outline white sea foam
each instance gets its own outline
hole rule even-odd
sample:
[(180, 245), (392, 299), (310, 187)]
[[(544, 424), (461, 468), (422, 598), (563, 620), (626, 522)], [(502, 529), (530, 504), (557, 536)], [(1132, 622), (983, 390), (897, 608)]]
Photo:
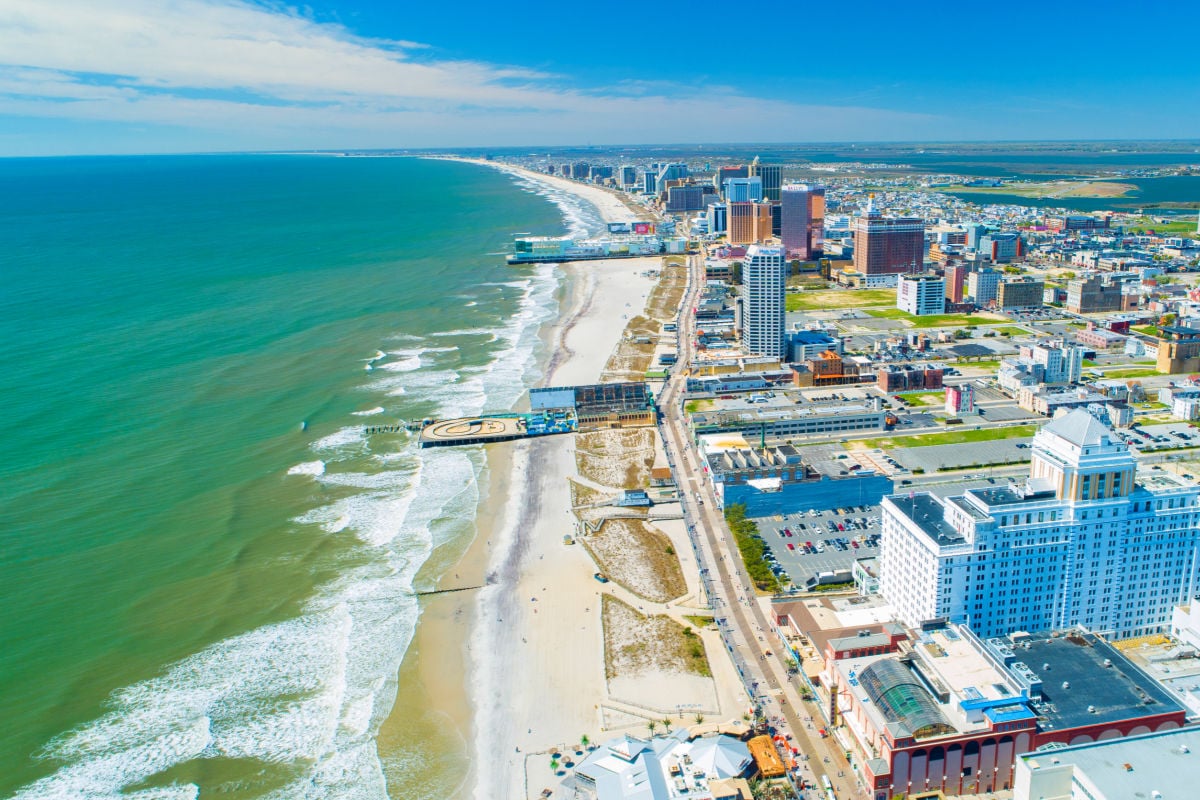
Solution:
[(376, 406), (376, 407), (359, 411), (351, 412), (353, 416), (371, 416), (384, 413), (385, 409), (381, 406)]
[(343, 428), (334, 433), (321, 438), (312, 445), (312, 449), (318, 452), (344, 450), (356, 446), (360, 446), (365, 442), (362, 428), (357, 426)]
[[(414, 632), (419, 610), (412, 581), (433, 550), (470, 519), (479, 500), (477, 480), (486, 463), (481, 449), (417, 450), (411, 439), (402, 449), (373, 453), (359, 425), (328, 434), (310, 446), (322, 458), (294, 466), (289, 473), (310, 475), (342, 497), (302, 515), (297, 521), (354, 543), (361, 553), (349, 561), (355, 565), (323, 587), (296, 618), (228, 638), (166, 668), (161, 675), (113, 693), (103, 716), (49, 743), (44, 754), (63, 763), (55, 773), (23, 788), (14, 800), (197, 800), (200, 789), (190, 783), (136, 791), (129, 788), (186, 762), (212, 758), (252, 759), (293, 768), (300, 776), (259, 800), (386, 800), (386, 787), (374, 736), (395, 701), (397, 671)], [(452, 407), (466, 414), (510, 407), (523, 391), (539, 351), (538, 326), (552, 316), (556, 276), (553, 266), (541, 265), (515, 287), (521, 290), (516, 311), (499, 326), (468, 328), (442, 335), (484, 335), (501, 344), (485, 367), (439, 368), (437, 353), (451, 350), (422, 347), (430, 339), (401, 333), (388, 340), (415, 344), (407, 354), (379, 352), (365, 367), (414, 359), (422, 363), (412, 371), (376, 370), (365, 389), (435, 404), (441, 416)], [(479, 741), (503, 727), (497, 699), (477, 690), (480, 706)], [(332, 465), (365, 457), (380, 465), (381, 472), (341, 471)], [(479, 603), (495, 599), (492, 591), (484, 590)], [(477, 759), (483, 774), (492, 767), (485, 759)], [(518, 444), (516, 464), (519, 470), (524, 449)], [(513, 537), (508, 531), (501, 536), (502, 549)], [(480, 680), (490, 681), (485, 668), (476, 672)]]

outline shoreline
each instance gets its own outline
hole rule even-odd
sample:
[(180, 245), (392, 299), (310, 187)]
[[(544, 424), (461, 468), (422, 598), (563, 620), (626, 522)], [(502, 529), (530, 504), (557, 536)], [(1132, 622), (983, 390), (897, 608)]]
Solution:
[[(413, 736), (414, 726), (422, 726), (462, 771), (459, 785), (441, 787), (436, 795), (449, 798), (492, 797), (480, 767), (500, 749), (489, 745), (487, 752), (480, 752), (480, 735), (487, 728), (485, 686), (488, 667), (482, 654), (488, 652), (479, 625), (485, 614), (511, 621), (519, 615), (513, 591), (520, 580), (520, 561), (528, 554), (529, 544), (518, 529), (534, 524), (539, 504), (527, 502), (536, 492), (536, 476), (547, 475), (547, 485), (560, 476), (563, 469), (546, 469), (544, 454), (532, 450), (547, 442), (520, 442), (485, 449), (486, 463), (479, 476), (480, 500), (476, 509), (475, 534), (456, 559), (443, 560), (424, 569), (441, 571), (441, 575), (419, 574), (415, 582), (443, 589), (489, 584), (481, 590), (424, 597), (414, 638), (398, 673), (400, 688), (396, 702), (379, 730), (378, 747), (386, 776), (390, 759), (404, 738)], [(595, 382), (625, 326), (613, 313), (619, 305), (621, 279), (627, 274), (648, 268), (647, 258), (559, 265), (555, 316), (542, 325), (538, 335), (544, 346), (534, 385)], [(613, 194), (595, 187), (578, 186), (505, 165), (469, 159), (455, 159), (505, 172), (518, 179), (564, 190), (593, 206), (604, 222), (632, 219), (634, 214)], [(545, 485), (546, 493), (570, 504), (565, 479), (556, 486)], [(406, 782), (388, 780), (390, 797), (413, 790)], [(560, 451), (571, 437), (554, 437)], [(608, 303), (597, 303), (597, 289), (610, 298)], [(423, 711), (416, 720), (408, 718), (414, 707)], [(598, 270), (607, 272), (607, 280), (597, 281)], [(597, 661), (603, 682), (603, 653)], [(611, 348), (595, 342), (610, 337)]]

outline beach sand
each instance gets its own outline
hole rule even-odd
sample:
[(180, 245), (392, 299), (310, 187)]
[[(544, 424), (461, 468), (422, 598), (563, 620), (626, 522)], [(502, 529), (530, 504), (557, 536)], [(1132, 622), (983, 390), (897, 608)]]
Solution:
[[(597, 567), (582, 545), (564, 545), (563, 536), (576, 534), (567, 479), (576, 473), (574, 436), (556, 436), (489, 447), (487, 484), (478, 513), (476, 537), (459, 561), (440, 578), (439, 589), (488, 582), (484, 589), (427, 598), (414, 642), (401, 672), (397, 709), (380, 734), (381, 753), (415, 733), (414, 726), (426, 726), (424, 758), (436, 760), (430, 775), (445, 776), (441, 786), (406, 787), (389, 779), (391, 796), (524, 798), (558, 783), (549, 768), (551, 750), (572, 754), (584, 734), (596, 742), (618, 727), (644, 733), (647, 719), (662, 720), (664, 711), (636, 705), (654, 703), (668, 710), (680, 705), (699, 705), (711, 720), (740, 716), (746, 698), (714, 632), (702, 632), (715, 679), (666, 673), (606, 682), (600, 604), (603, 591), (649, 613), (666, 613), (686, 625), (681, 615), (704, 612), (697, 588), (697, 569), (681, 522), (659, 523), (681, 559), (689, 591), (669, 604), (648, 603), (613, 583), (601, 584), (592, 577)], [(542, 385), (569, 385), (598, 382), (605, 363), (620, 341), (627, 319), (641, 313), (656, 279), (645, 273), (659, 268), (661, 258), (599, 260), (564, 265), (559, 318), (542, 332), (549, 353)], [(506, 167), (499, 168), (569, 191), (595, 204), (606, 221), (629, 221), (634, 213), (611, 191)], [(424, 714), (399, 713), (410, 708), (428, 709)]]

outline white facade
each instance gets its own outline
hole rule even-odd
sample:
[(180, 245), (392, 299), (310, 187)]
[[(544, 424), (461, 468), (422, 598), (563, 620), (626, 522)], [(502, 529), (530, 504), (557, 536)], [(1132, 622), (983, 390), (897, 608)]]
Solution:
[(978, 305), (984, 306), (997, 299), (998, 289), (1001, 273), (989, 268), (968, 273), (968, 293)]
[(882, 594), (895, 606), (902, 622), (914, 626), (936, 617), (966, 624), (985, 639), (1019, 630), (1063, 629), (1077, 624), (1119, 638), (1165, 631), (1174, 607), (1194, 595), (1198, 585), (1198, 486), (1163, 472), (1147, 473), (1142, 482), (1135, 482), (1136, 462), (1128, 447), (1086, 411), (1076, 410), (1044, 426), (1034, 437), (1030, 477), (1024, 485), (976, 489), (943, 500), (924, 493), (884, 498), (880, 557)]
[(768, 357), (783, 359), (785, 355), (785, 297), (787, 269), (783, 247), (753, 245), (748, 248), (743, 267), (742, 339), (744, 346), (749, 352)]
[(913, 315), (924, 315), (943, 314), (945, 307), (945, 279), (930, 275), (902, 275), (897, 283), (897, 308)]

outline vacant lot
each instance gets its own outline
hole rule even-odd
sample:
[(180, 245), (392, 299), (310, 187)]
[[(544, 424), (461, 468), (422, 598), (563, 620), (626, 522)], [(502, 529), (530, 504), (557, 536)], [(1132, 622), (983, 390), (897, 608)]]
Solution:
[(929, 434), (862, 440), (847, 445), (861, 445), (869, 448), (914, 447), (963, 443), (1032, 436), (1038, 427), (1034, 425), (1024, 425), (996, 428), (955, 430)]
[(858, 290), (825, 290), (790, 293), (786, 296), (786, 306), (788, 311), (816, 310), (831, 310), (877, 306), (893, 305), (896, 300), (896, 291), (891, 289), (873, 290), (868, 289)]
[(865, 312), (872, 317), (896, 320), (908, 323), (908, 327), (921, 328), (954, 327), (972, 327), (1004, 319), (995, 315), (983, 313), (969, 314), (948, 314), (915, 316), (896, 308), (886, 308), (884, 309), (869, 309)]

